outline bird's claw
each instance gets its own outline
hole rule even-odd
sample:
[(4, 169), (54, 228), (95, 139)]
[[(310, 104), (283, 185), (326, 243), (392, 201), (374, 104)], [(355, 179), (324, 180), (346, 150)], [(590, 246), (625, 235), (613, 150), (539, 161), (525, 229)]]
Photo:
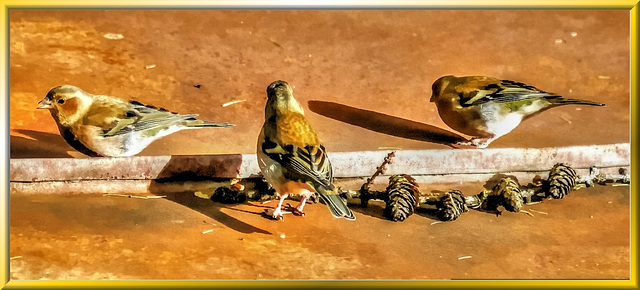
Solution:
[(279, 209), (270, 208), (264, 210), (264, 214), (269, 217), (273, 219), (283, 221), (283, 214), (288, 214), (292, 212), (287, 211), (283, 211)]
[(471, 147), (472, 148), (477, 148), (477, 145), (474, 144), (470, 141), (458, 141), (460, 142), (452, 143), (450, 146), (456, 149), (462, 149)]
[(472, 138), (472, 139), (464, 141), (459, 141), (455, 143), (455, 146), (469, 147), (478, 148), (485, 148), (491, 143), (492, 139), (482, 138)]
[(290, 212), (297, 216), (305, 216), (305, 213), (297, 208), (292, 206), (291, 204), (287, 203), (285, 210), (290, 211)]

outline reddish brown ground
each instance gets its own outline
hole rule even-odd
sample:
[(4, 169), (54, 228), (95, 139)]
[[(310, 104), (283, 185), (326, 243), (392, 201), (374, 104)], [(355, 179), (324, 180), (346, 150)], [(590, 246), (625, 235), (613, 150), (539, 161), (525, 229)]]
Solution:
[[(142, 155), (240, 153), (252, 153), (263, 116), (266, 86), (277, 79), (288, 80), (305, 109), (309, 100), (328, 101), (446, 128), (429, 101), (431, 82), (443, 75), (486, 75), (521, 81), (561, 95), (606, 103), (607, 107), (566, 107), (554, 109), (524, 122), (521, 126), (489, 147), (542, 147), (629, 142), (629, 12), (622, 11), (10, 11), (10, 101), (11, 157), (82, 157), (63, 142), (49, 114), (34, 108), (51, 87), (70, 83), (90, 92), (137, 100), (183, 113), (199, 113), (203, 120), (233, 122), (237, 127), (180, 132), (153, 143)], [(253, 203), (226, 207), (187, 194), (174, 196), (172, 200), (144, 200), (103, 197), (99, 195), (11, 196), (11, 256), (23, 256), (11, 261), (11, 279), (439, 279), (462, 278), (629, 278), (629, 187), (584, 189), (561, 201), (548, 201), (528, 208), (548, 213), (534, 216), (508, 213), (498, 216), (472, 211), (454, 222), (434, 224), (431, 218), (417, 215), (400, 224), (380, 219), (381, 208), (355, 209), (358, 221), (334, 220), (322, 205), (310, 205), (304, 218), (286, 216), (285, 222), (273, 222), (258, 215), (265, 205)], [(442, 145), (393, 137), (336, 121), (307, 110), (307, 115), (330, 151), (374, 150), (389, 146), (411, 149), (447, 148)], [(115, 40), (103, 37), (108, 33), (122, 34), (123, 38)], [(421, 185), (427, 189), (449, 189), (441, 185)], [(466, 185), (471, 193), (481, 190), (480, 185)], [(220, 105), (235, 100), (247, 100), (224, 108)]]
[[(533, 214), (503, 212), (500, 216), (478, 211), (465, 212), (457, 221), (432, 224), (435, 220), (423, 213), (415, 214), (403, 222), (392, 222), (381, 217), (383, 203), (373, 201), (367, 209), (351, 206), (358, 218), (354, 222), (334, 219), (323, 204), (307, 205), (305, 218), (287, 215), (282, 223), (261, 216), (263, 209), (276, 203), (263, 204), (256, 202), (232, 206), (224, 206), (189, 194), (171, 195), (166, 199), (145, 200), (97, 195), (67, 195), (11, 196), (11, 255), (23, 257), (11, 261), (11, 279), (367, 279), (629, 279), (629, 187), (598, 187), (574, 192), (563, 200), (551, 200), (523, 208)], [(461, 187), (464, 192), (480, 191), (481, 185)]]

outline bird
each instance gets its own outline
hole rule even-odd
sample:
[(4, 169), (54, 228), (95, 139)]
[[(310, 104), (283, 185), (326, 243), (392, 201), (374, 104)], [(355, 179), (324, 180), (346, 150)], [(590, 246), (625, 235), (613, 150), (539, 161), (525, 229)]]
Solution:
[[(274, 81), (267, 88), (267, 101), (265, 107), (265, 120), (259, 135), (257, 145), (257, 157), (259, 167), (264, 177), (278, 194), (281, 199), (276, 207), (265, 210), (266, 215), (277, 220), (283, 220), (283, 213), (289, 213), (304, 216), (303, 208), (306, 202), (312, 194), (317, 193), (335, 218), (344, 218), (348, 220), (355, 220), (355, 216), (338, 194), (337, 190), (333, 183), (333, 170), (325, 149), (318, 136), (304, 115), (304, 110), (298, 101), (294, 98), (291, 86), (286, 81)], [(283, 202), (290, 195), (301, 195), (301, 201), (295, 208), (289, 205), (283, 209)]]
[(448, 75), (439, 78), (432, 85), (432, 95), (429, 102), (435, 102), (439, 115), (444, 123), (456, 131), (472, 136), (471, 140), (458, 142), (457, 145), (472, 146), (479, 148), (485, 148), (496, 139), (512, 131), (525, 119), (551, 108), (571, 104), (577, 105), (604, 106), (604, 104), (586, 100), (564, 98), (559, 95), (541, 90), (535, 87), (519, 82), (484, 76), (467, 76), (459, 77)]
[(197, 114), (178, 114), (165, 109), (143, 104), (134, 100), (128, 101), (112, 96), (90, 94), (77, 87), (70, 85), (63, 85), (52, 88), (38, 104), (37, 109), (48, 109), (58, 127), (60, 134), (68, 144), (78, 151), (90, 157), (120, 157), (136, 155), (154, 141), (160, 138), (184, 129), (193, 129), (207, 127), (229, 127), (234, 125), (225, 123), (214, 123), (196, 119)]

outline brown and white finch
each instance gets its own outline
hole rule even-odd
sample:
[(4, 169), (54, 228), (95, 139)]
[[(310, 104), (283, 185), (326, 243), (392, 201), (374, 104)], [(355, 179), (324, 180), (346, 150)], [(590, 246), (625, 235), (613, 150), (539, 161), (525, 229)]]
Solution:
[(267, 86), (267, 94), (268, 98), (265, 108), (265, 121), (259, 136), (257, 146), (257, 155), (259, 166), (265, 178), (281, 197), (276, 208), (267, 210), (266, 214), (276, 219), (282, 219), (282, 214), (288, 212), (282, 210), (283, 201), (291, 194), (303, 196), (298, 207), (289, 209), (295, 214), (301, 215), (306, 201), (313, 192), (317, 192), (335, 218), (343, 217), (352, 221), (356, 218), (339, 196), (333, 182), (332, 167), (324, 147), (313, 129), (305, 117), (302, 107), (293, 96), (292, 88), (285, 81), (276, 81)]
[(77, 87), (69, 85), (63, 85), (51, 89), (44, 98), (38, 104), (38, 109), (48, 109), (56, 123), (63, 138), (75, 149), (89, 156), (96, 157), (101, 156), (118, 157), (136, 155), (154, 141), (165, 136), (184, 129), (195, 129), (205, 127), (228, 127), (234, 125), (223, 123), (213, 123), (195, 119), (196, 114), (180, 114), (168, 111), (166, 109), (142, 104), (136, 101), (126, 101), (115, 97), (102, 95), (94, 95), (86, 92)]
[(553, 107), (572, 104), (578, 105), (605, 106), (602, 104), (586, 100), (568, 99), (558, 95), (541, 90), (523, 83), (483, 76), (473, 76), (457, 77), (450, 75), (439, 78), (433, 83), (431, 101), (436, 104), (441, 119), (450, 127), (455, 130), (473, 137), (469, 142), (460, 142), (459, 145), (469, 145), (484, 148), (496, 139), (512, 131), (525, 119)]

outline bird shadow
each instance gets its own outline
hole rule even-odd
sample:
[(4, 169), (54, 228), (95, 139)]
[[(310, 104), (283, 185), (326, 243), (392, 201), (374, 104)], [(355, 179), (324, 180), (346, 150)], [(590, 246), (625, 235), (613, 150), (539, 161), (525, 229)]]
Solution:
[(464, 137), (444, 129), (431, 125), (372, 111), (357, 108), (332, 102), (312, 100), (308, 102), (308, 106), (311, 111), (329, 118), (353, 125), (373, 131), (385, 134), (408, 139), (434, 143), (443, 144), (451, 147), (456, 148), (456, 143), (467, 141)]
[[(192, 181), (201, 181), (222, 182), (229, 179), (213, 179), (209, 176), (220, 176), (219, 171), (221, 170), (225, 172), (235, 169), (238, 173), (242, 164), (242, 155), (237, 153), (237, 158), (229, 158), (224, 164), (201, 167), (201, 170), (196, 172), (184, 169), (185, 156), (172, 156), (160, 172), (158, 176), (162, 178), (152, 180), (148, 187), (148, 191), (153, 194), (166, 196), (165, 199), (176, 203), (203, 214), (236, 231), (247, 234), (253, 233), (272, 234), (272, 233), (244, 222), (223, 212), (222, 209), (260, 215), (262, 213), (243, 210), (195, 196), (192, 191), (177, 192), (173, 189), (176, 183)], [(187, 162), (197, 162), (197, 160), (191, 160)]]
[[(174, 192), (165, 192), (156, 194), (165, 196), (165, 199), (181, 205), (205, 215), (211, 218), (217, 222), (226, 226), (238, 232), (246, 234), (254, 233), (269, 234), (273, 234), (270, 232), (246, 223), (223, 212), (223, 209), (258, 215), (262, 215), (259, 213), (233, 208), (223, 204), (217, 203), (207, 199), (200, 198), (189, 192), (182, 192), (178, 193)], [(154, 189), (162, 186), (157, 182), (153, 182), (150, 186), (150, 190), (153, 194)]]
[(60, 135), (37, 131), (21, 129), (11, 130), (10, 137), (10, 158), (70, 158), (75, 157), (67, 152), (75, 150), (66, 143), (66, 142)]

